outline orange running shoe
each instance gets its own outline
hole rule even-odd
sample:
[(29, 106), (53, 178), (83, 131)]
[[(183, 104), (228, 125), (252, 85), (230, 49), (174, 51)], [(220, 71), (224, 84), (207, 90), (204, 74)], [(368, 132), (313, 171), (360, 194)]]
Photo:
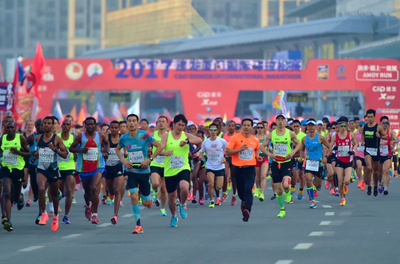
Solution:
[(362, 181), (359, 181), (357, 187), (357, 188), (361, 188), (362, 184)]
[(134, 231), (133, 229), (132, 234), (143, 234), (144, 232), (143, 227), (140, 225), (136, 225)]
[(152, 199), (150, 199), (150, 200), (150, 204), (146, 206), (146, 207), (150, 209), (151, 207), (152, 209), (153, 203)]
[(362, 184), (360, 189), (362, 190), (360, 191), (365, 191), (366, 186), (365, 181), (362, 181)]
[(57, 230), (59, 226), (58, 219), (59, 221), (59, 215), (56, 216), (58, 217), (53, 217), (51, 226), (51, 230), (53, 231), (57, 231)]
[(334, 188), (331, 188), (330, 191), (331, 195), (334, 195), (335, 193)]
[(46, 225), (47, 222), (49, 218), (47, 213), (42, 213), (41, 220), (40, 218), (39, 225)]
[(113, 225), (117, 225), (116, 224), (118, 220), (118, 219), (117, 215), (115, 215), (111, 218), (111, 222)]
[(346, 202), (346, 198), (342, 198), (340, 204), (340, 206), (345, 206)]
[(326, 180), (325, 184), (325, 188), (328, 189), (329, 189), (330, 184), (331, 182), (327, 180)]

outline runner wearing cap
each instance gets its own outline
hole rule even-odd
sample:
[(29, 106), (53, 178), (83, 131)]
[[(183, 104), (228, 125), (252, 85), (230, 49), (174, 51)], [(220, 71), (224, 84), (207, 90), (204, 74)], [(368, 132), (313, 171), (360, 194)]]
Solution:
[(338, 178), (338, 184), (339, 192), (341, 199), (340, 205), (345, 207), (346, 201), (346, 196), (348, 192), (348, 186), (350, 182), (352, 170), (353, 156), (358, 146), (358, 143), (353, 133), (347, 131), (347, 125), (348, 121), (347, 117), (341, 116), (337, 122), (339, 127), (339, 131), (332, 139), (331, 146), (336, 152), (336, 171)]
[[(327, 162), (326, 166), (327, 172), (327, 179), (325, 184), (325, 188), (328, 189), (330, 188), (330, 192), (332, 195), (339, 196), (338, 184), (338, 180), (336, 171), (335, 167), (336, 163), (335, 156), (333, 152), (329, 153), (327, 153)], [(331, 128), (329, 134), (325, 135), (327, 136), (330, 143), (331, 143), (333, 138), (336, 135), (338, 128), (337, 122), (332, 122), (331, 124)], [(329, 187), (331, 184), (331, 188)]]
[(154, 133), (156, 130), (156, 124), (152, 123), (150, 123), (148, 127), (148, 131), (152, 134), (154, 134)]
[(363, 191), (365, 190), (365, 184), (363, 172), (366, 165), (365, 160), (364, 152), (364, 148), (361, 144), (362, 140), (363, 126), (367, 124), (366, 123), (365, 121), (361, 121), (360, 123), (359, 121), (359, 127), (358, 129), (354, 134), (359, 144), (355, 152), (356, 172), (359, 182), (357, 186), (359, 188)]
[[(302, 160), (299, 160), (300, 156), (300, 152), (296, 152), (294, 156), (292, 175), (291, 189), (291, 193), (292, 195), (295, 191), (295, 187), (297, 183), (298, 179), (300, 183), (300, 186), (298, 194), (298, 200), (301, 200), (303, 197), (305, 183), (305, 177), (303, 172), (302, 165), (303, 164)], [(301, 121), (297, 120), (293, 120), (293, 128), (297, 138), (300, 143), (306, 135), (305, 133), (300, 130)]]
[[(272, 177), (277, 195), (277, 200), (280, 207), (280, 212), (276, 217), (284, 217), (285, 215), (284, 200), (282, 196), (282, 186), (285, 191), (286, 201), (289, 204), (291, 200), (290, 188), (291, 184), (292, 164), (291, 164), (294, 154), (299, 151), (301, 147), (295, 133), (286, 128), (286, 119), (283, 114), (279, 114), (276, 119), (277, 128), (267, 135), (266, 139), (261, 147), (262, 152), (266, 154), (274, 160), (271, 165)], [(272, 142), (273, 152), (271, 153), (266, 147)], [(296, 146), (292, 151), (291, 149), (292, 142)]]
[(388, 116), (383, 116), (379, 119), (382, 127), (387, 137), (387, 140), (381, 139), (380, 144), (380, 156), (381, 168), (382, 174), (381, 172), (384, 187), (381, 182), (378, 189), (379, 193), (384, 193), (384, 195), (389, 195), (388, 188), (390, 181), (390, 173), (392, 154), (392, 149), (394, 149), (397, 142), (395, 133), (390, 130), (390, 125)]
[[(236, 203), (236, 195), (237, 189), (236, 184), (236, 180), (234, 176), (234, 167), (232, 163), (232, 157), (226, 155), (226, 159), (225, 174), (227, 175), (228, 181), (228, 187), (230, 182), (231, 183), (232, 189), (232, 195), (231, 204), (233, 207)], [(236, 134), (235, 129), (236, 129), (236, 125), (235, 121), (231, 120), (227, 122), (227, 132), (223, 134), (223, 139), (225, 139), (229, 144), (230, 139)], [(227, 197), (226, 195), (226, 198), (224, 193), (221, 200), (223, 203)]]
[[(323, 145), (325, 145), (330, 152), (330, 146), (327, 138), (320, 134), (316, 133), (316, 121), (313, 119), (309, 119), (307, 122), (307, 126), (308, 134), (301, 139), (302, 145), (301, 160), (305, 160), (305, 176), (307, 184), (307, 191), (309, 198), (311, 202), (309, 206), (311, 208), (316, 208), (313, 185), (315, 184), (317, 188), (321, 188), (323, 168), (323, 164), (326, 164), (327, 159), (324, 155), (324, 150)], [(313, 177), (314, 179), (314, 184), (313, 183)]]
[(362, 137), (362, 144), (365, 148), (364, 150), (366, 166), (364, 177), (365, 181), (368, 186), (367, 195), (371, 195), (372, 191), (371, 182), (371, 174), (373, 170), (374, 184), (374, 196), (378, 196), (378, 188), (379, 179), (380, 171), (379, 173), (380, 163), (380, 155), (379, 150), (380, 144), (380, 140), (383, 139), (387, 140), (387, 135), (381, 125), (378, 125), (375, 121), (376, 110), (370, 109), (366, 113), (366, 119), (367, 123), (364, 127)]
[(320, 134), (324, 136), (325, 135), (323, 131), (324, 125), (322, 121), (323, 120), (319, 120), (317, 121), (316, 122), (316, 126), (317, 124), (316, 129), (316, 133)]

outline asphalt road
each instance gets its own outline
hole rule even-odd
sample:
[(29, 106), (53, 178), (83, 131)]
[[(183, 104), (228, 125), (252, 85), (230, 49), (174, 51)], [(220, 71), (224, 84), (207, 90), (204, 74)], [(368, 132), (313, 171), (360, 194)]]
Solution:
[[(14, 207), (12, 220), (14, 231), (1, 230), (0, 263), (58, 264), (63, 263), (225, 263), (261, 263), (265, 264), (304, 263), (400, 263), (400, 257), (397, 251), (400, 244), (399, 218), (400, 180), (392, 177), (389, 196), (370, 196), (356, 188), (356, 184), (351, 184), (346, 207), (339, 206), (340, 199), (331, 195), (324, 188), (317, 198), (317, 209), (310, 209), (307, 195), (299, 202), (296, 197), (293, 204), (285, 205), (287, 213), (283, 219), (275, 217), (279, 211), (277, 202), (269, 200), (271, 189), (267, 189), (265, 202), (255, 201), (249, 222), (243, 222), (238, 202), (233, 208), (228, 202), (212, 209), (208, 208), (208, 201), (203, 205), (188, 203), (188, 218), (179, 220), (177, 229), (169, 227), (170, 215), (162, 217), (157, 207), (142, 209), (141, 214), (145, 234), (133, 235), (134, 220), (127, 196), (123, 199), (125, 206), (120, 210), (118, 224), (114, 226), (109, 223), (114, 209), (109, 205), (99, 205), (99, 225), (94, 225), (85, 219), (82, 190), (75, 193), (78, 203), (73, 206), (69, 215), (70, 225), (61, 224), (57, 232), (50, 231), (51, 219), (46, 226), (39, 226), (34, 223), (37, 212), (37, 202), (19, 211)], [(63, 216), (61, 212), (60, 223)]]

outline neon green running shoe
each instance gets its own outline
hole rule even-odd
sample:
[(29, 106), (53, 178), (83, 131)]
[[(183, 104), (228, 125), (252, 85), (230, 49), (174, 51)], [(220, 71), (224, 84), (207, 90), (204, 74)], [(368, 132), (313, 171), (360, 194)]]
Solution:
[(215, 202), (214, 201), (210, 201), (212, 202), (210, 203), (209, 208), (214, 208), (215, 206)]
[(283, 218), (285, 215), (286, 214), (285, 209), (281, 209), (278, 215), (276, 216), (279, 218)]
[(160, 211), (162, 216), (167, 216), (167, 214), (165, 208), (163, 210), (161, 207)]
[(285, 195), (286, 203), (289, 203), (287, 204), (291, 203), (292, 197), (291, 193), (289, 192), (285, 192)]

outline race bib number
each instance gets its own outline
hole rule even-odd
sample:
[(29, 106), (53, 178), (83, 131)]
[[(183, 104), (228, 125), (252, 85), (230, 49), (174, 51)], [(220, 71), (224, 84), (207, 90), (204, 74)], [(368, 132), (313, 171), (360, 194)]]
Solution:
[(253, 158), (253, 152), (254, 152), (253, 148), (249, 148), (246, 150), (242, 150), (244, 151), (239, 152), (239, 159), (244, 160), (252, 160)]
[(113, 148), (109, 150), (109, 154), (108, 159), (111, 161), (119, 161), (119, 159), (116, 153), (115, 148)]
[(378, 150), (377, 148), (368, 148), (367, 146), (366, 151), (366, 152), (370, 154), (372, 156), (377, 156)]
[(383, 156), (388, 156), (389, 154), (389, 150), (388, 145), (384, 145), (380, 146), (380, 155)]
[(88, 161), (96, 161), (98, 160), (98, 156), (99, 152), (98, 148), (88, 148), (88, 149), (87, 153), (84, 153), (83, 156), (83, 160)]
[(165, 158), (165, 156), (157, 156), (155, 159), (155, 163), (160, 164), (164, 164)]
[(39, 162), (42, 163), (50, 163), (54, 162), (54, 151), (47, 147), (45, 148), (39, 148)]
[(349, 156), (348, 151), (349, 153), (350, 147), (348, 146), (338, 146), (338, 156), (341, 157)]
[(288, 155), (287, 150), (287, 144), (282, 144), (276, 143), (278, 144), (274, 144), (274, 154), (280, 156), (286, 156)]
[(128, 153), (129, 161), (134, 164), (141, 164), (144, 160), (143, 152), (141, 151), (137, 151), (135, 152), (130, 152)]
[(61, 162), (69, 162), (70, 160), (70, 158), (72, 154), (71, 152), (68, 152), (68, 154), (66, 158), (65, 159), (59, 156), (58, 157), (58, 161)]
[(175, 169), (182, 169), (184, 166), (184, 157), (180, 156), (171, 156), (170, 159), (170, 168)]
[(364, 146), (358, 146), (357, 149), (357, 151), (363, 152), (365, 148)]
[(18, 155), (12, 153), (8, 151), (4, 151), (4, 160), (5, 164), (10, 165), (17, 165), (18, 163)]
[(319, 171), (319, 161), (310, 160), (306, 160), (306, 170), (317, 172)]
[(209, 153), (207, 153), (207, 157), (212, 161), (220, 161), (221, 159), (220, 151), (216, 150), (218, 151), (212, 151)]

